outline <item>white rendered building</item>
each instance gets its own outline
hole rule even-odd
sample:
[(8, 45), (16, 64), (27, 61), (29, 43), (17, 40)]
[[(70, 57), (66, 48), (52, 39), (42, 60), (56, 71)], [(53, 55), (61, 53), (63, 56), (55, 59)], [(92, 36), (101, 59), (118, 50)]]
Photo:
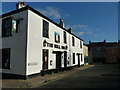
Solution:
[(10, 76), (14, 76), (17, 78), (27, 78), (30, 76), (34, 75), (41, 74), (42, 71), (53, 71), (58, 70), (58, 71), (75, 66), (79, 66), (84, 65), (83, 43), (83, 40), (78, 37), (71, 32), (71, 29), (67, 30), (64, 28), (64, 24), (62, 20), (60, 20), (60, 24), (58, 24), (48, 18), (39, 12), (29, 6), (25, 6), (13, 11), (2, 15), (2, 27), (0, 31), (1, 37), (0, 35), (0, 39), (2, 39), (2, 48), (0, 48), (1, 51), (2, 49), (2, 73), (6, 74)]

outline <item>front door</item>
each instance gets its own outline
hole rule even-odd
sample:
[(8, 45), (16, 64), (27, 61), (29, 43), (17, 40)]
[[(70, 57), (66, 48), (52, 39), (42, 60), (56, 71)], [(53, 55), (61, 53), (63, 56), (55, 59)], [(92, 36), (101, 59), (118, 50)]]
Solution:
[(65, 50), (64, 55), (64, 67), (67, 67), (67, 52)]
[(47, 49), (43, 49), (43, 70), (48, 69), (48, 50)]
[(56, 55), (56, 68), (59, 70), (61, 70), (61, 53), (57, 52)]
[(78, 67), (80, 67), (80, 54), (78, 54)]

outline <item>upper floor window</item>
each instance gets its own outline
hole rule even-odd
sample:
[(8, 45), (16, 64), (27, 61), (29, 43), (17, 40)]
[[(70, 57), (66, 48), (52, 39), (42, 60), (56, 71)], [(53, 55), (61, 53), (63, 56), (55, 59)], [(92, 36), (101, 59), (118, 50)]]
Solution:
[(49, 38), (49, 23), (47, 21), (43, 20), (43, 37)]
[(60, 43), (60, 33), (55, 32), (55, 42)]
[(2, 37), (8, 37), (12, 35), (11, 30), (12, 32), (12, 20), (10, 16), (9, 18), (3, 19), (2, 22)]
[(66, 34), (65, 30), (63, 33), (64, 35), (63, 34), (64, 43), (67, 43)]
[(75, 40), (73, 36), (72, 39), (72, 46), (75, 46)]
[(14, 20), (10, 17), (8, 18), (6, 18), (2, 20), (2, 37), (6, 37), (13, 36), (11, 35), (15, 32), (17, 32), (18, 26), (18, 21)]
[(82, 41), (80, 41), (80, 48), (82, 48)]
[(19, 21), (18, 20), (14, 20), (13, 18), (12, 23), (12, 35), (14, 32), (18, 32), (18, 27)]

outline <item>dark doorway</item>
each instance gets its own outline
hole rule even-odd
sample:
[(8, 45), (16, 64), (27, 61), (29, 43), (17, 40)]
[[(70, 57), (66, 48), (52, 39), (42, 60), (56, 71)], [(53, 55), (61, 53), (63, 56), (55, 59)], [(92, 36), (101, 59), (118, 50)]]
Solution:
[(48, 69), (48, 50), (47, 49), (43, 49), (43, 70)]
[(64, 55), (64, 67), (67, 67), (67, 52), (65, 50)]
[(78, 67), (80, 67), (80, 54), (77, 54), (78, 58)]
[(57, 52), (56, 55), (56, 68), (59, 70), (61, 70), (61, 53)]
[(61, 70), (61, 54), (64, 52), (58, 51), (53, 51), (53, 54), (56, 54), (56, 70), (57, 68), (60, 72)]

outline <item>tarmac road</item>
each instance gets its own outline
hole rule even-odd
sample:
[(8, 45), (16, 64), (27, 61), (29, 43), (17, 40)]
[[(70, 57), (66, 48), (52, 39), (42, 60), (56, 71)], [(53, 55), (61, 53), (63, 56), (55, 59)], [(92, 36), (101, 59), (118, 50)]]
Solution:
[(79, 70), (79, 69), (74, 73), (68, 76), (58, 80), (52, 82), (48, 82), (47, 84), (47, 82), (43, 85), (36, 88), (120, 88), (120, 71), (119, 67), (120, 65), (112, 64), (105, 64), (103, 65), (95, 65), (94, 67), (83, 70)]

